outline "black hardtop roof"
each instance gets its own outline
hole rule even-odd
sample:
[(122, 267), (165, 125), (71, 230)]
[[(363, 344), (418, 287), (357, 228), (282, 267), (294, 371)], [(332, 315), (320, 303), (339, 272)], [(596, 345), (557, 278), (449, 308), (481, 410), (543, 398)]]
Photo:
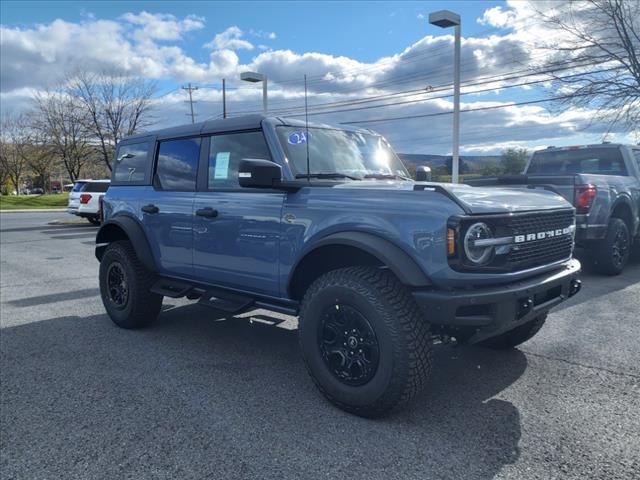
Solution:
[[(263, 120), (268, 119), (282, 125), (305, 126), (305, 122), (294, 118), (270, 117), (259, 114), (254, 114), (222, 119), (209, 120), (202, 122), (171, 127), (162, 129), (143, 132), (126, 137), (122, 141), (122, 143), (130, 143), (152, 137), (160, 139), (184, 137), (204, 134), (259, 129)], [(344, 125), (338, 126), (315, 123), (309, 123), (309, 127), (315, 127), (336, 128), (344, 130), (374, 133), (369, 130)]]

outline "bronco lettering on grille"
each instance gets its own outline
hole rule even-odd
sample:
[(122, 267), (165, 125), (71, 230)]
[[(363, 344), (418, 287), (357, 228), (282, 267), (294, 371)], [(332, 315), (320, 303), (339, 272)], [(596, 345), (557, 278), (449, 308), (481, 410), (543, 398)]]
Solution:
[(523, 235), (518, 235), (514, 237), (514, 243), (523, 243), (531, 241), (540, 240), (571, 234), (574, 228), (570, 227), (567, 227), (565, 228), (552, 230), (534, 233)]

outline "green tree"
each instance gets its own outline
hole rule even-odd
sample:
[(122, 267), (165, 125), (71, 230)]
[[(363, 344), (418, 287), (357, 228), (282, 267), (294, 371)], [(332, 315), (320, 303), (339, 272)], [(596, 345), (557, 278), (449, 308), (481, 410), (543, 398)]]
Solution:
[(502, 170), (501, 166), (496, 162), (491, 162), (484, 166), (481, 170), (481, 175), (486, 176), (494, 176), (499, 175), (503, 173)]
[(522, 148), (508, 148), (503, 151), (501, 161), (502, 174), (519, 174), (523, 173), (528, 157), (528, 153), (526, 149)]

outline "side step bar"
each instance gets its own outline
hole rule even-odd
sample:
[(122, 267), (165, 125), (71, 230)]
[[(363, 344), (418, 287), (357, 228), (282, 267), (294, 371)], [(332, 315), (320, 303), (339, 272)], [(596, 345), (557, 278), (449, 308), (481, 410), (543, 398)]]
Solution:
[(185, 297), (191, 300), (199, 299), (198, 304), (209, 307), (229, 313), (237, 313), (250, 307), (264, 309), (295, 316), (298, 312), (298, 305), (294, 302), (288, 303), (272, 302), (267, 299), (259, 297), (253, 297), (214, 286), (188, 282), (171, 278), (164, 277), (158, 279), (151, 288), (151, 292), (171, 298)]
[(186, 282), (182, 282), (177, 280), (169, 279), (160, 279), (151, 287), (151, 292), (154, 293), (173, 298), (177, 298), (185, 296), (193, 287), (192, 285)]
[(203, 293), (198, 302), (199, 305), (207, 306), (230, 313), (235, 313), (243, 310), (253, 304), (254, 300), (249, 297), (233, 294), (217, 289), (209, 289)]

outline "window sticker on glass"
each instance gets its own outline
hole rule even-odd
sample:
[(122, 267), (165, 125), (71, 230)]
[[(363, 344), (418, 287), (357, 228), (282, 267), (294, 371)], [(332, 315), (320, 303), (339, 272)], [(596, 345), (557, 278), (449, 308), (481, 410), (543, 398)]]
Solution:
[(215, 179), (228, 179), (229, 162), (230, 152), (217, 152), (216, 158), (214, 176)]
[(304, 131), (298, 131), (291, 133), (288, 137), (288, 143), (292, 145), (302, 145), (307, 143), (307, 138), (311, 139), (311, 133)]

